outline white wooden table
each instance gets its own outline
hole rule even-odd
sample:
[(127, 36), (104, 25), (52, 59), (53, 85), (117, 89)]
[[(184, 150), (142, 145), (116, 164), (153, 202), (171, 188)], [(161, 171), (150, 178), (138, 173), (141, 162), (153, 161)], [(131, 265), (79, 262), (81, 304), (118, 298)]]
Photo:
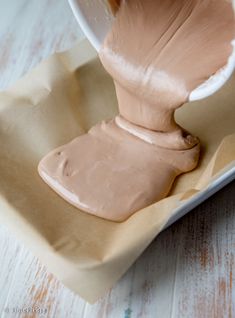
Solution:
[[(42, 264), (5, 228), (4, 224), (0, 224), (0, 317), (13, 317), (100, 318), (104, 317), (113, 318), (168, 318), (172, 317), (203, 318), (235, 318), (235, 183), (229, 185), (160, 235), (151, 245), (113, 289), (102, 299), (94, 305), (90, 305), (66, 288), (50, 274)], [(14, 1), (0, 0), (0, 89), (5, 88), (44, 58), (56, 51), (69, 48), (83, 36), (69, 8), (66, 0), (20, 0)], [(32, 312), (32, 308), (41, 311), (41, 315)]]

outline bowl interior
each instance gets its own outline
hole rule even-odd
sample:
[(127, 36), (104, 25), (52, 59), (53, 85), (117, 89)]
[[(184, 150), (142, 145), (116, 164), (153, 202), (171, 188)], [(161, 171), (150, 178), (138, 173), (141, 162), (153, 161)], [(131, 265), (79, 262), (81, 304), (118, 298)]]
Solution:
[[(68, 0), (74, 14), (81, 28), (88, 39), (98, 52), (100, 48), (106, 35), (110, 29), (114, 18), (108, 3), (108, 0)], [(205, 98), (211, 95), (221, 88), (225, 83), (234, 71), (235, 65), (235, 39), (232, 42), (233, 47), (233, 51), (229, 59), (227, 64), (220, 70), (215, 74), (210, 77), (207, 81), (192, 91), (189, 97), (189, 101), (193, 101)]]

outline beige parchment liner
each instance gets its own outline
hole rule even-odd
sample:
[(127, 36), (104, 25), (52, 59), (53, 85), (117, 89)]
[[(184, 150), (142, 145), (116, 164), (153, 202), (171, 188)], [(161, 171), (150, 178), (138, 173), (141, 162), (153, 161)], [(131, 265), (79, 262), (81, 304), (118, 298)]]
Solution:
[(199, 167), (192, 172), (179, 177), (169, 197), (138, 212), (124, 222), (117, 223), (101, 219), (78, 210), (66, 202), (50, 189), (38, 176), (37, 167), (39, 160), (52, 149), (69, 141), (103, 119), (110, 118), (117, 113), (117, 104), (112, 80), (103, 69), (94, 51), (86, 40), (66, 53), (55, 54), (17, 82), (14, 86), (0, 93), (0, 221), (14, 232), (64, 284), (92, 304), (107, 291), (124, 273), (163, 228), (178, 206), (202, 189), (208, 186), (213, 178), (223, 169), (234, 164), (235, 156), (235, 76), (215, 95), (205, 100), (184, 105), (177, 113), (177, 119), (181, 125), (200, 138), (202, 143), (202, 155)]

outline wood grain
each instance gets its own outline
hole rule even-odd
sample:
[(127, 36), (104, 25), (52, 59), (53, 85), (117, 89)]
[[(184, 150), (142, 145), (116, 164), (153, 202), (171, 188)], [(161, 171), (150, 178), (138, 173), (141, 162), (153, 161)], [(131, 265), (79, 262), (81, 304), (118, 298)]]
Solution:
[[(233, 182), (161, 234), (149, 247), (112, 290), (108, 292), (106, 296), (94, 305), (90, 305), (65, 287), (30, 253), (4, 225), (0, 225), (0, 317), (14, 317), (99, 318), (105, 317), (112, 318), (216, 318), (235, 318), (235, 182)], [(0, 89), (4, 89), (44, 58), (56, 51), (60, 51), (70, 47), (83, 37), (82, 33), (73, 17), (66, 0), (24, 0), (12, 1), (0, 0)], [(32, 312), (32, 309), (41, 311), (41, 313)], [(25, 309), (31, 312), (21, 312)]]

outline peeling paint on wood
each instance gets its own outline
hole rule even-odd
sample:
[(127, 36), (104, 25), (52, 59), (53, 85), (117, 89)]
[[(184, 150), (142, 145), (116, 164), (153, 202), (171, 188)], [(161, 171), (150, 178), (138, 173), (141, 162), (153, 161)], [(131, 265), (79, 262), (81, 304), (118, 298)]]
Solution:
[[(108, 292), (106, 296), (94, 305), (90, 305), (65, 287), (32, 255), (30, 251), (17, 240), (4, 226), (0, 224), (0, 318), (10, 317), (31, 318), (37, 317), (58, 318), (175, 318), (235, 318), (235, 182), (233, 182), (161, 234), (149, 247), (112, 290)], [(10, 1), (0, 0), (0, 89), (4, 88), (13, 82), (41, 60), (57, 50), (61, 51), (75, 44), (83, 36), (69, 8), (66, 0), (24, 0)], [(23, 313), (19, 310), (37, 308), (45, 313)]]

